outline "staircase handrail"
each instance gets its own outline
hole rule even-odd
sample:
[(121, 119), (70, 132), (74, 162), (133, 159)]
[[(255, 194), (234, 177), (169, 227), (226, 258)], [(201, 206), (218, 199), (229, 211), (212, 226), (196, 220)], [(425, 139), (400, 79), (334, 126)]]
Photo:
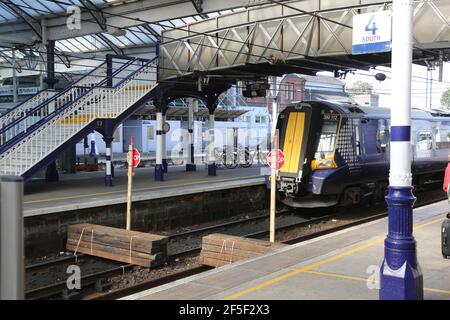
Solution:
[[(44, 123), (49, 121), (61, 113), (71, 107), (74, 103), (78, 103), (81, 99), (85, 99), (97, 89), (106, 89), (104, 88), (113, 89), (118, 88), (124, 84), (126, 80), (130, 81), (135, 74), (143, 69), (155, 61), (157, 57), (154, 58), (149, 60), (149, 59), (136, 58), (131, 60), (126, 64), (130, 65), (136, 61), (140, 61), (145, 62), (141, 67), (134, 71), (125, 78), (115, 85), (111, 87), (104, 86), (104, 84), (107, 80), (102, 81), (94, 86), (89, 88), (84, 94), (72, 101), (62, 107), (55, 110), (32, 125), (26, 131), (22, 132), (6, 142), (0, 148), (0, 156), (11, 147), (31, 134), (39, 128)], [(116, 74), (124, 70), (119, 68), (115, 72)]]

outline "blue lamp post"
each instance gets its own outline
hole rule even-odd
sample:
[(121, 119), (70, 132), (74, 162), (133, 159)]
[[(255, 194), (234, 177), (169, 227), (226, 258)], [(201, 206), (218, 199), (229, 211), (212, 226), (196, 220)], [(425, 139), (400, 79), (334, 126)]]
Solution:
[(388, 234), (385, 240), (385, 255), (380, 272), (380, 299), (387, 300), (418, 300), (423, 299), (423, 279), (421, 270), (417, 260), (416, 242), (413, 236), (413, 223), (412, 208), (416, 199), (412, 194), (411, 151), (410, 137), (411, 133), (411, 87), (412, 53), (413, 7), (413, 0), (393, 0), (392, 52), (392, 77), (391, 134), (389, 192), (386, 198), (388, 206), (389, 221), (388, 226)]

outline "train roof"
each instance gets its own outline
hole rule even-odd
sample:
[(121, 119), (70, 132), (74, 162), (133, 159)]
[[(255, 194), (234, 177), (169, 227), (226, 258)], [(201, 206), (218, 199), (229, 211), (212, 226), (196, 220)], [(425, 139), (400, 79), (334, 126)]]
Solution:
[[(380, 107), (375, 107), (363, 106), (356, 103), (339, 101), (340, 102), (328, 101), (321, 101), (332, 107), (338, 107), (340, 111), (348, 114), (364, 114), (364, 118), (390, 118), (390, 108)], [(411, 117), (414, 119), (421, 119), (425, 120), (430, 119), (438, 120), (450, 121), (450, 112), (443, 110), (439, 109), (423, 110), (425, 109), (412, 108), (411, 113)]]

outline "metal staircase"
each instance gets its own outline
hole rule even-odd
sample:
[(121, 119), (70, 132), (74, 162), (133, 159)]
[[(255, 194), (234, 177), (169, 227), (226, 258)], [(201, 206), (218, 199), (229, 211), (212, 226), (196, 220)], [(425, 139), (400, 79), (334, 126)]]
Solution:
[[(106, 76), (106, 62), (101, 64), (90, 72), (68, 86), (60, 92), (53, 90), (44, 90), (40, 91), (35, 95), (24, 101), (0, 117), (0, 146), (13, 137), (22, 132), (27, 128), (49, 114), (55, 108), (60, 107), (79, 96), (82, 92), (83, 87), (87, 88), (91, 87), (104, 80)], [(42, 108), (43, 105), (47, 107)], [(24, 118), (27, 114), (29, 116)]]
[(20, 105), (0, 118), (0, 134), (1, 138), (0, 151), (0, 174), (20, 175), (27, 179), (31, 177), (35, 172), (47, 165), (66, 149), (78, 142), (91, 131), (96, 128), (96, 121), (100, 119), (123, 119), (123, 115), (142, 105), (147, 99), (156, 85), (156, 67), (155, 60), (132, 58), (110, 75), (106, 74), (106, 67), (104, 63), (79, 80), (60, 92), (44, 99), (31, 99)]

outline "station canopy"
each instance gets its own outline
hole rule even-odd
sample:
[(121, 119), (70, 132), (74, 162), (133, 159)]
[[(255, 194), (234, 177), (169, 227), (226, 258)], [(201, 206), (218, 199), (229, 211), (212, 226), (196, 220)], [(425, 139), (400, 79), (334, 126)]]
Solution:
[[(118, 29), (118, 34), (104, 29), (106, 25), (102, 25), (103, 32), (59, 40), (55, 42), (56, 54), (70, 56), (77, 53), (86, 53), (113, 52), (117, 54), (126, 54), (125, 49), (155, 46), (162, 31), (190, 23), (244, 9), (237, 8), (228, 10), (200, 14), (187, 17), (149, 23), (142, 21), (138, 23), (134, 22), (134, 26)], [(0, 3), (0, 28), (5, 25), (23, 23), (33, 30), (40, 26), (41, 20), (51, 18), (64, 17), (68, 16), (67, 10), (69, 6), (75, 6), (86, 12), (90, 12), (92, 17), (85, 21), (92, 23), (101, 23), (99, 17), (109, 16), (108, 12), (103, 16), (104, 11), (116, 6), (137, 2), (137, 0), (125, 1), (113, 0), (3, 0)], [(0, 33), (0, 63), (12, 63), (12, 47)], [(27, 53), (26, 50), (16, 50), (16, 59), (23, 59)], [(33, 46), (25, 43), (22, 47), (19, 43), (19, 47), (29, 48)], [(38, 56), (37, 50), (35, 45), (34, 54)], [(82, 19), (81, 23), (86, 22)]]

